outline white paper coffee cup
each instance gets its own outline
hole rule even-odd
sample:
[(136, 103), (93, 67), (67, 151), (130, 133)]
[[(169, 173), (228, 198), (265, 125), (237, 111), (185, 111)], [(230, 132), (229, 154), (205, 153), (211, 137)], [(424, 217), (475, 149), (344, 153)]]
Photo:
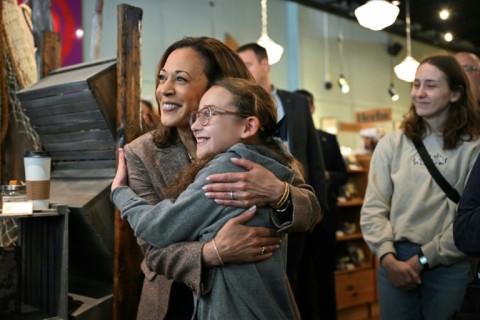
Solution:
[(27, 196), (28, 200), (33, 201), (33, 210), (44, 210), (49, 208), (50, 190), (51, 159), (49, 153), (44, 151), (27, 151), (24, 156), (25, 175)]

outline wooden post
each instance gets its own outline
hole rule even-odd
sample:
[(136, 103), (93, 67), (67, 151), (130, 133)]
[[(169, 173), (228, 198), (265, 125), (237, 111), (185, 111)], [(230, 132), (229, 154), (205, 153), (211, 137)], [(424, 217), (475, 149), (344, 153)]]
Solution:
[[(140, 132), (139, 123), (140, 91), (140, 73), (141, 63), (140, 41), (141, 37), (140, 32), (141, 20), (143, 11), (139, 8), (124, 4), (117, 6), (117, 85), (116, 114), (117, 134), (116, 141), (117, 147), (121, 147), (138, 136)], [(114, 275), (113, 314), (113, 320), (134, 320), (136, 315), (139, 293), (141, 289), (139, 285), (140, 264), (142, 259), (142, 254), (131, 229), (127, 222), (122, 220), (116, 208), (115, 215)]]
[(45, 31), (41, 34), (43, 34), (43, 39), (42, 62), (42, 73), (39, 77), (43, 78), (48, 75), (52, 71), (61, 67), (61, 48), (62, 50), (61, 41), (61, 37), (59, 33)]

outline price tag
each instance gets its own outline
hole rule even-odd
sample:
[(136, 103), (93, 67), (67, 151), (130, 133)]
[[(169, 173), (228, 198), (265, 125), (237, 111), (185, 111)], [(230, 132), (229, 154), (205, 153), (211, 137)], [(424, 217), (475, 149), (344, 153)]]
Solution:
[(15, 215), (23, 215), (28, 214), (32, 215), (33, 213), (33, 202), (29, 201), (23, 201), (21, 202), (3, 202), (2, 210), (2, 214)]

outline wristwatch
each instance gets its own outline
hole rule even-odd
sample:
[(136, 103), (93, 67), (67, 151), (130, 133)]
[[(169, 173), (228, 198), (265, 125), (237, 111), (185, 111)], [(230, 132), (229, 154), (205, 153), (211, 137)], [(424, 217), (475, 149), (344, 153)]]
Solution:
[(429, 269), (428, 259), (426, 257), (423, 253), (421, 249), (418, 254), (418, 260), (421, 266), (425, 269)]

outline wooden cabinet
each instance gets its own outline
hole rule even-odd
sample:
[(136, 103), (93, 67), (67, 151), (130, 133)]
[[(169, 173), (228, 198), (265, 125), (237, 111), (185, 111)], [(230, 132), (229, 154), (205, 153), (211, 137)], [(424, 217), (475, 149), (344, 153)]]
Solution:
[(345, 187), (345, 198), (338, 201), (338, 206), (343, 234), (337, 234), (337, 254), (336, 261), (337, 269), (335, 277), (336, 281), (336, 295), (339, 320), (355, 320), (374, 319), (377, 315), (376, 300), (376, 266), (374, 256), (363, 239), (360, 227), (360, 212), (365, 194), (368, 178), (370, 155), (357, 155), (355, 164), (350, 164), (348, 168), (348, 181)]
[(21, 273), (19, 277), (18, 296), (21, 301), (16, 302), (21, 306), (17, 313), (8, 315), (10, 319), (26, 320), (47, 319), (64, 320), (69, 319), (68, 312), (68, 227), (69, 210), (65, 205), (52, 205), (50, 209), (28, 215), (16, 215), (2, 214), (0, 209), (0, 219), (13, 218), (18, 218), (21, 228), (20, 236), (21, 254), (19, 261), (21, 265)]

